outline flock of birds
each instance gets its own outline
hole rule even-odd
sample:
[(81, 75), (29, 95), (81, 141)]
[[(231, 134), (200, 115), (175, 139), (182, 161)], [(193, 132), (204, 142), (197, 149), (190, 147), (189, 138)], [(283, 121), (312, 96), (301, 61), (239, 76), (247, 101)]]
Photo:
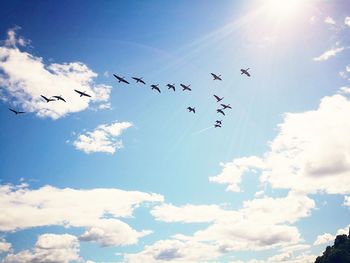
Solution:
[[(49, 97), (42, 95), (41, 94), (41, 98), (45, 100), (47, 103), (55, 101), (61, 101), (66, 102), (66, 101), (61, 95), (57, 95)], [(74, 89), (74, 91), (80, 95), (80, 97), (84, 97), (83, 96), (87, 97), (91, 97), (91, 95), (87, 94), (84, 90), (84, 92)], [(23, 111), (14, 110), (16, 109), (9, 108), (9, 110), (13, 112), (15, 115), (22, 114), (27, 113)]]
[[(221, 102), (224, 98), (214, 94), (213, 96), (220, 105), (222, 108), (217, 109), (217, 113), (221, 114), (225, 117), (225, 110), (228, 109), (232, 109), (232, 107), (228, 104), (220, 103)], [(126, 84), (130, 84), (130, 82), (128, 81), (123, 77), (113, 74), (113, 75), (118, 81)], [(192, 85), (186, 85), (181, 83), (180, 86), (182, 89), (182, 91), (191, 91), (193, 90), (189, 87)], [(159, 88), (159, 84), (152, 84), (151, 86), (150, 84), (151, 89), (156, 91), (161, 94), (161, 89)], [(146, 85), (146, 82), (142, 79), (144, 78), (136, 77), (132, 77), (136, 82), (137, 83), (141, 83), (145, 85)], [(218, 75), (214, 73), (211, 73), (213, 80), (217, 80), (222, 81), (221, 75)], [(222, 121), (217, 119), (214, 125), (215, 128), (222, 128)], [(245, 74), (245, 75), (249, 77), (251, 76), (249, 72), (248, 73), (249, 68), (245, 69), (241, 69), (241, 75)], [(167, 84), (168, 90), (173, 90), (175, 93), (176, 89), (175, 84)], [(196, 113), (196, 111), (195, 107), (188, 106), (187, 109), (190, 112)]]
[[(224, 99), (224, 97), (220, 97), (214, 94), (213, 96), (222, 108), (217, 109), (217, 113), (225, 116), (225, 109), (233, 109), (229, 104), (219, 103)], [(41, 94), (41, 98), (45, 100), (47, 103), (55, 101), (60, 101), (67, 102), (61, 95), (57, 95), (49, 97), (42, 95)], [(122, 82), (126, 84), (131, 84), (126, 79), (115, 74), (112, 75), (117, 79), (119, 83)], [(181, 83), (180, 85), (183, 91), (193, 91), (190, 87), (192, 85), (186, 85)], [(92, 96), (84, 92), (75, 89), (74, 91), (80, 95), (80, 97), (90, 97)], [(151, 84), (151, 89), (161, 93), (161, 89), (159, 88), (159, 84)], [(141, 83), (147, 85), (143, 78), (136, 77), (132, 77), (137, 83)], [(218, 75), (214, 73), (211, 73), (213, 80), (217, 80), (222, 81), (221, 75)], [(218, 128), (222, 128), (222, 121), (217, 119), (213, 127)], [(241, 69), (241, 75), (245, 74), (246, 76), (251, 77), (250, 73), (248, 72), (249, 68), (245, 69)], [(24, 111), (20, 111), (10, 108), (8, 109), (16, 115), (25, 113)], [(168, 90), (173, 90), (175, 93), (176, 89), (175, 84), (167, 84)], [(187, 109), (190, 112), (196, 113), (195, 107), (188, 106)]]

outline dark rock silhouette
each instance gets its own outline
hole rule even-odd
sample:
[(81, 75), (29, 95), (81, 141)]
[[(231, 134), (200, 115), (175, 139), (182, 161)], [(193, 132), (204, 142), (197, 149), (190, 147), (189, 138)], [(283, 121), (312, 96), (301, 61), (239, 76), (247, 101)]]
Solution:
[(349, 263), (350, 261), (350, 227), (349, 230), (349, 234), (348, 236), (344, 234), (342, 235), (338, 235), (335, 240), (333, 246), (327, 246), (326, 250), (324, 251), (322, 256), (317, 257), (315, 263)]

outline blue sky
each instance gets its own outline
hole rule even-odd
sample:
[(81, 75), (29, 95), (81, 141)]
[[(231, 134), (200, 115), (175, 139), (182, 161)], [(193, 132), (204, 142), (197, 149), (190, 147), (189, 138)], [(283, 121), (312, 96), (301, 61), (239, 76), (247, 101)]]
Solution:
[[(349, 47), (350, 17), (348, 1), (294, 0), (252, 0), (248, 1), (111, 1), (64, 1), (59, 3), (36, 1), (14, 1), (3, 3), (0, 13), (0, 120), (1, 161), (0, 172), (0, 203), (3, 210), (0, 220), (0, 259), (6, 262), (231, 262), (239, 263), (284, 262), (312, 262), (334, 238), (335, 234), (348, 231), (350, 199), (350, 128)], [(231, 104), (233, 110), (226, 110), (226, 116), (217, 115), (214, 94), (224, 97), (223, 102)], [(47, 103), (40, 96), (62, 95), (68, 102), (55, 101)], [(124, 76), (131, 84), (118, 83), (112, 74)], [(191, 84), (192, 92), (181, 92), (180, 83)], [(251, 78), (240, 74), (240, 68), (250, 68)], [(177, 92), (167, 91), (167, 83), (176, 83)], [(213, 81), (211, 72), (222, 74), (222, 81)], [(160, 84), (161, 94), (151, 90), (150, 84)], [(133, 76), (144, 78), (146, 85), (134, 83)], [(92, 96), (80, 98), (74, 89), (84, 91)], [(217, 118), (223, 121), (222, 129), (212, 127)], [(23, 110), (25, 114), (16, 116), (7, 108)], [(196, 107), (196, 114), (187, 112), (187, 106)]]

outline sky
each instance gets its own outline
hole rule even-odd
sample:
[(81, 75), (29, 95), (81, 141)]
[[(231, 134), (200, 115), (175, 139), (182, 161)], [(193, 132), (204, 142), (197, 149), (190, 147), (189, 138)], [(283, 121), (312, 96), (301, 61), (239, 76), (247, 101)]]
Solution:
[[(333, 242), (336, 235), (348, 233), (350, 225), (350, 65), (349, 60), (350, 34), (350, 3), (346, 0), (313, 0), (161, 1), (75, 1), (5, 1), (0, 10), (0, 261), (5, 262), (156, 262), (311, 263)], [(224, 110), (225, 116), (217, 112), (221, 103), (230, 104), (232, 108)], [(58, 100), (47, 102), (42, 97), (62, 96), (66, 102)], [(113, 74), (124, 77), (130, 84), (117, 81)], [(190, 85), (191, 91), (182, 91), (180, 84)], [(213, 128), (216, 120), (222, 120), (222, 128)], [(142, 77), (146, 84), (138, 83), (131, 77)], [(176, 91), (168, 90), (166, 84), (175, 84)], [(242, 75), (240, 69), (248, 69), (251, 76)], [(219, 74), (223, 80), (214, 80), (211, 73)], [(162, 93), (151, 89), (150, 85), (158, 85)], [(80, 97), (76, 90), (84, 92), (91, 97)], [(213, 96), (225, 97), (219, 104)], [(195, 114), (188, 111), (186, 107), (195, 107)], [(16, 115), (8, 109), (26, 112)]]

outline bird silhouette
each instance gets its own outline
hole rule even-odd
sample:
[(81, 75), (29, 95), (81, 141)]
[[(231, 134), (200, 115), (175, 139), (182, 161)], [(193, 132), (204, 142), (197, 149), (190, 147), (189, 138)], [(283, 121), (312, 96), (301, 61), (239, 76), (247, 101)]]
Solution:
[(251, 77), (250, 73), (248, 72), (249, 68), (245, 69), (241, 69), (241, 75), (245, 74), (246, 75), (249, 77)]
[(55, 101), (55, 99), (48, 98), (45, 96), (41, 95), (42, 98), (48, 103), (48, 102)]
[(119, 82), (123, 82), (127, 84), (131, 84), (126, 80), (124, 79), (126, 78), (118, 76), (114, 74), (113, 75), (118, 81)]
[(66, 102), (66, 101), (61, 95), (59, 96), (55, 95), (57, 96), (53, 96), (51, 97), (58, 99), (56, 100), (60, 100)]
[(188, 90), (188, 91), (192, 91), (193, 90), (189, 87), (192, 85), (187, 85), (187, 86), (183, 84), (180, 84), (180, 85), (183, 89), (183, 91)]
[(174, 92), (175, 90), (175, 84), (167, 84), (166, 87), (167, 85), (168, 89), (173, 89)]
[(188, 108), (189, 112), (191, 112), (195, 113), (195, 108), (193, 107), (188, 107), (187, 110)]
[(75, 89), (74, 91), (78, 93), (80, 96), (81, 97), (85, 96), (88, 97), (92, 97), (90, 95), (86, 93)]
[(223, 110), (221, 109), (217, 109), (217, 113), (220, 113), (225, 116), (225, 114)]
[(159, 86), (159, 84), (155, 85), (154, 84), (150, 86), (153, 87), (150, 89), (158, 91), (160, 94), (161, 92), (161, 91), (158, 86)]
[(220, 104), (223, 108), (224, 110), (228, 108), (228, 109), (232, 109), (232, 106), (231, 108), (230, 104), (225, 105), (227, 104)]
[(221, 76), (222, 75), (217, 75), (213, 73), (210, 74), (213, 76), (213, 80), (218, 80), (222, 81)]
[(147, 84), (143, 81), (143, 78), (132, 77), (132, 79), (136, 80), (136, 83), (140, 83), (139, 82), (143, 84)]
[(22, 114), (26, 113), (22, 111), (18, 111), (10, 108), (8, 109), (13, 112), (14, 113), (16, 114), (14, 115)]
[(216, 95), (212, 95), (216, 98), (217, 102), (219, 102), (224, 99), (224, 97), (220, 98), (220, 97)]

